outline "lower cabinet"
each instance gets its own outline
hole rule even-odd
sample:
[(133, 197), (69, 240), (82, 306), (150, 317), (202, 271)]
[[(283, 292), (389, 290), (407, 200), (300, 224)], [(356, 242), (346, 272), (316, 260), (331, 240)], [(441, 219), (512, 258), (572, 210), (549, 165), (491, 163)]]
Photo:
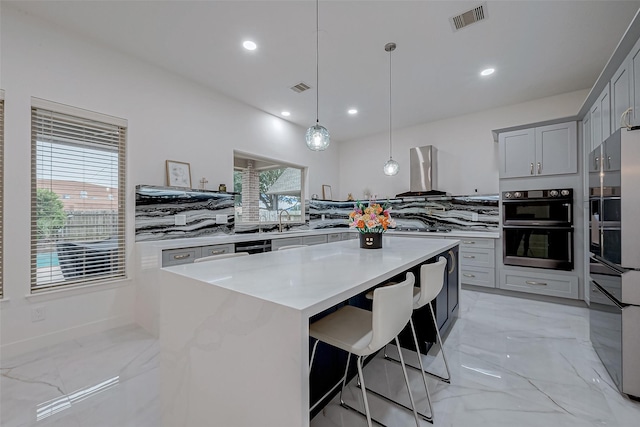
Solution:
[(473, 239), (461, 239), (460, 250), (460, 280), (462, 284), (494, 288), (496, 287), (495, 274), (495, 239)]
[(526, 272), (504, 269), (501, 274), (500, 287), (503, 289), (567, 298), (577, 299), (579, 295), (578, 282), (578, 278), (574, 276), (565, 276), (557, 274)]

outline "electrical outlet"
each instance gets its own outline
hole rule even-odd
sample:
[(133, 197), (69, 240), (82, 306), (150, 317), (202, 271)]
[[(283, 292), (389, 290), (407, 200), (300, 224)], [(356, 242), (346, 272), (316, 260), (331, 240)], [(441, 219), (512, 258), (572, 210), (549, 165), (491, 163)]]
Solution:
[(182, 214), (178, 214), (174, 215), (174, 224), (177, 226), (182, 226), (186, 225), (186, 215)]
[(478, 220), (478, 213), (474, 212), (472, 214), (472, 221), (477, 222)]
[(39, 307), (33, 307), (31, 311), (31, 318), (32, 322), (36, 322), (45, 320), (46, 314), (46, 309), (43, 305)]

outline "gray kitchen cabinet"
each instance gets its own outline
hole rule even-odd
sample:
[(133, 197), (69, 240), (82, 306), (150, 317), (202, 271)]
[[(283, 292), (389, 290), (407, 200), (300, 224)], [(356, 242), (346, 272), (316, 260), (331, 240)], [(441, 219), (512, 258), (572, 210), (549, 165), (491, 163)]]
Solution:
[(631, 124), (635, 126), (640, 124), (640, 39), (633, 48), (628, 57), (628, 63), (630, 75), (630, 88), (631, 106), (633, 109), (631, 116)]
[(316, 235), (314, 236), (304, 236), (302, 239), (302, 244), (309, 245), (314, 245), (323, 244), (327, 243), (327, 235)]
[(341, 233), (331, 233), (327, 235), (327, 241), (328, 243), (340, 241), (341, 239)]
[(602, 134), (602, 114), (599, 101), (597, 99), (596, 101), (590, 110), (591, 136), (591, 145), (585, 148), (588, 150), (591, 151), (596, 147), (603, 141)]
[(341, 240), (346, 240), (357, 239), (359, 238), (358, 234), (360, 233), (352, 232), (344, 232), (342, 233), (341, 234)]
[(234, 244), (225, 244), (223, 245), (216, 245), (204, 246), (200, 248), (200, 254), (197, 258), (230, 253), (235, 253), (235, 248)]
[(303, 244), (303, 240), (302, 237), (292, 237), (288, 238), (284, 238), (272, 239), (271, 246), (271, 250), (274, 251), (278, 250), (280, 247), (284, 246), (295, 245), (299, 245)]
[(166, 267), (184, 264), (193, 263), (195, 259), (200, 257), (201, 249), (200, 247), (192, 247), (188, 248), (184, 248), (165, 250), (162, 251), (162, 267)]
[(585, 152), (591, 152), (592, 141), (591, 116), (590, 110), (585, 116), (582, 121), (582, 127), (583, 131), (582, 134), (583, 140), (582, 147), (584, 147)]
[(528, 176), (534, 174), (535, 145), (535, 129), (524, 129), (515, 131), (506, 132), (499, 135), (500, 167), (500, 178), (506, 178)]
[(610, 82), (611, 96), (611, 111), (612, 115), (611, 120), (611, 134), (621, 127), (621, 116), (627, 109), (631, 107), (631, 95), (630, 62), (628, 57), (616, 72)]
[(525, 177), (577, 173), (577, 132), (576, 121), (501, 133), (499, 137), (500, 151), (500, 178)]
[(500, 287), (502, 289), (553, 296), (566, 298), (577, 299), (579, 295), (578, 286), (578, 278), (574, 276), (565, 276), (542, 273), (524, 272), (513, 270), (504, 269), (501, 276)]
[(494, 239), (469, 238), (463, 238), (460, 242), (460, 281), (462, 284), (494, 288), (496, 287), (495, 278), (495, 243)]

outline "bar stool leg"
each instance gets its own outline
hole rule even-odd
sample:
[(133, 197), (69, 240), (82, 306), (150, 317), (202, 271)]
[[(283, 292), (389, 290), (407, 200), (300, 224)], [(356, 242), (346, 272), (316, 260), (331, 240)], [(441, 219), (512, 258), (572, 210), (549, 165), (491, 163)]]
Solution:
[(312, 367), (314, 360), (316, 351), (319, 341), (320, 340), (316, 340), (313, 346), (310, 363), (309, 366), (309, 375), (311, 372)]
[(438, 341), (444, 362), (446, 371), (447, 377), (441, 377), (431, 373), (431, 375), (447, 383), (450, 383), (451, 374), (450, 373), (448, 364), (444, 349), (443, 341), (440, 334), (433, 308), (431, 302), (429, 302), (429, 306)]
[(358, 356), (357, 360), (357, 364), (359, 379), (362, 385), (361, 390), (364, 403), (365, 412), (368, 425), (368, 427), (372, 427), (372, 421), (369, 408), (366, 390), (363, 373), (362, 364), (362, 356)]
[[(412, 412), (413, 412), (416, 424), (417, 427), (420, 427), (420, 424), (416, 407), (415, 403), (411, 389), (409, 379), (404, 361), (403, 357), (400, 351), (400, 358), (402, 369), (406, 384), (408, 393), (410, 398)], [(396, 335), (395, 340), (396, 346), (400, 347), (399, 341)], [(363, 387), (364, 390), (364, 384)], [(428, 392), (427, 395), (428, 397)]]
[[(414, 324), (411, 318), (409, 322), (410, 324), (412, 333), (416, 350), (418, 360), (426, 394), (429, 412), (429, 417), (423, 414), (419, 414), (423, 417), (433, 422), (433, 409), (429, 391), (428, 388), (425, 371), (420, 353), (419, 345), (416, 334)], [(401, 349), (402, 348), (398, 347), (398, 351), (401, 357), (402, 353)]]

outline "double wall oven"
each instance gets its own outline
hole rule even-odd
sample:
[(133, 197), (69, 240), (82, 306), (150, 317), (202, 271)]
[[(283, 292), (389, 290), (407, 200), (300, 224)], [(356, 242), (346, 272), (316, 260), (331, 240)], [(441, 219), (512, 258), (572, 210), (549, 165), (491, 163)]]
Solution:
[(640, 224), (638, 217), (640, 213), (640, 131), (617, 130), (591, 153), (589, 159), (589, 195), (590, 217), (589, 223), (590, 261), (590, 335), (593, 346), (619, 390), (632, 396), (640, 397)]
[(503, 264), (508, 265), (563, 270), (572, 270), (574, 265), (573, 210), (573, 189), (558, 189), (507, 191), (502, 193), (503, 251)]

